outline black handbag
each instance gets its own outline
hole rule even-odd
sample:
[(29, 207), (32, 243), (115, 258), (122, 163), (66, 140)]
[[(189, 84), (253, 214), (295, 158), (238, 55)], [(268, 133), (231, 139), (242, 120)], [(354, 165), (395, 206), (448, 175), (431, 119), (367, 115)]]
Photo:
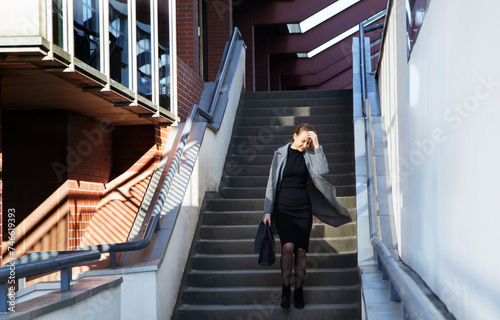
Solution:
[(264, 266), (271, 266), (275, 261), (275, 243), (274, 238), (271, 232), (271, 229), (268, 223), (265, 223), (265, 229), (264, 236), (262, 240), (259, 256), (258, 264)]

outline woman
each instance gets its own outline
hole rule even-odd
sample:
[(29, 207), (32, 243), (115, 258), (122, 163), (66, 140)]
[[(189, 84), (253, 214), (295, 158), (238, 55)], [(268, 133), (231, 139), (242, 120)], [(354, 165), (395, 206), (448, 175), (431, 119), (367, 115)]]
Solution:
[(306, 254), (308, 250), (313, 214), (326, 223), (334, 226), (338, 226), (351, 221), (351, 217), (346, 209), (338, 203), (335, 194), (335, 188), (324, 179), (321, 175), (328, 173), (328, 164), (315, 130), (312, 125), (305, 123), (298, 126), (295, 131), (291, 142), (275, 151), (270, 171), (266, 195), (263, 223), (274, 223), (279, 236), (282, 248), (281, 259), (282, 292), (281, 307), (286, 309), (290, 308), (290, 300), (291, 288), (290, 283), (293, 265), (295, 269), (295, 288), (294, 292), (295, 308), (304, 309), (303, 286), (306, 268)]

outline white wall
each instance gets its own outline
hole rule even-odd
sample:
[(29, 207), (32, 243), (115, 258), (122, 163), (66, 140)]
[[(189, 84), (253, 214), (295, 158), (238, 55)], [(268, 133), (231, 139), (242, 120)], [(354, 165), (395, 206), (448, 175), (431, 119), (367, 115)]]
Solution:
[(120, 287), (115, 287), (99, 293), (95, 295), (88, 297), (77, 303), (69, 306), (36, 318), (40, 320), (66, 320), (70, 319), (77, 320), (121, 320), (120, 309)]
[(245, 50), (241, 44), (235, 48), (228, 70), (227, 83), (227, 89), (223, 95), (227, 95), (223, 102), (227, 101), (227, 107), (224, 118), (217, 134), (206, 128), (198, 155), (175, 225), (168, 247), (157, 275), (157, 287), (156, 298), (158, 319), (170, 319), (173, 313), (185, 266), (189, 257), (191, 243), (195, 233), (202, 203), (207, 191), (218, 191), (230, 142), (232, 135), (232, 131), (245, 78)]
[(498, 167), (500, 156), (500, 128), (497, 123), (500, 118), (500, 67), (498, 55), (500, 47), (495, 26), (500, 8), (500, 2), (483, 0), (473, 2), (445, 0), (432, 0), (410, 58), (406, 61), (405, 1), (395, 1), (388, 26), (379, 76), (381, 106), (387, 130), (392, 186), (400, 254), (403, 260), (416, 271), (447, 306), (457, 319), (498, 319), (500, 315), (500, 278), (496, 273), (500, 258), (498, 252), (500, 217), (496, 203), (496, 192), (500, 178)]

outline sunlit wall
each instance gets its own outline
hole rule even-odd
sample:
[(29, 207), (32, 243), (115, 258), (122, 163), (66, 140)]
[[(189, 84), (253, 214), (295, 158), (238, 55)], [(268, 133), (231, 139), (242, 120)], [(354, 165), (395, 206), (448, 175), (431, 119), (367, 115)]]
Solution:
[(499, 43), (494, 37), (496, 16), (500, 9), (500, 2), (481, 0), (474, 3), (448, 0), (431, 0), (408, 58), (407, 22), (405, 2), (394, 1), (390, 13), (378, 77), (382, 114), (386, 125), (394, 204), (400, 255), (403, 261), (415, 270), (446, 305), (457, 319), (497, 319), (500, 315), (500, 278), (495, 273), (500, 260), (497, 245), (500, 241), (500, 216), (496, 210), (497, 183), (500, 179), (498, 168), (500, 131), (498, 124), (500, 116), (500, 77), (498, 62)]

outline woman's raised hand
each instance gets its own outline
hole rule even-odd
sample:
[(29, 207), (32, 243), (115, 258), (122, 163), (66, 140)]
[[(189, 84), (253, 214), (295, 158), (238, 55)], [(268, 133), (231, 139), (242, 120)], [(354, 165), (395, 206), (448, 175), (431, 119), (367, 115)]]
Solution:
[(317, 134), (313, 131), (307, 131), (307, 135), (311, 140), (312, 143), (315, 148), (319, 148), (320, 146)]

